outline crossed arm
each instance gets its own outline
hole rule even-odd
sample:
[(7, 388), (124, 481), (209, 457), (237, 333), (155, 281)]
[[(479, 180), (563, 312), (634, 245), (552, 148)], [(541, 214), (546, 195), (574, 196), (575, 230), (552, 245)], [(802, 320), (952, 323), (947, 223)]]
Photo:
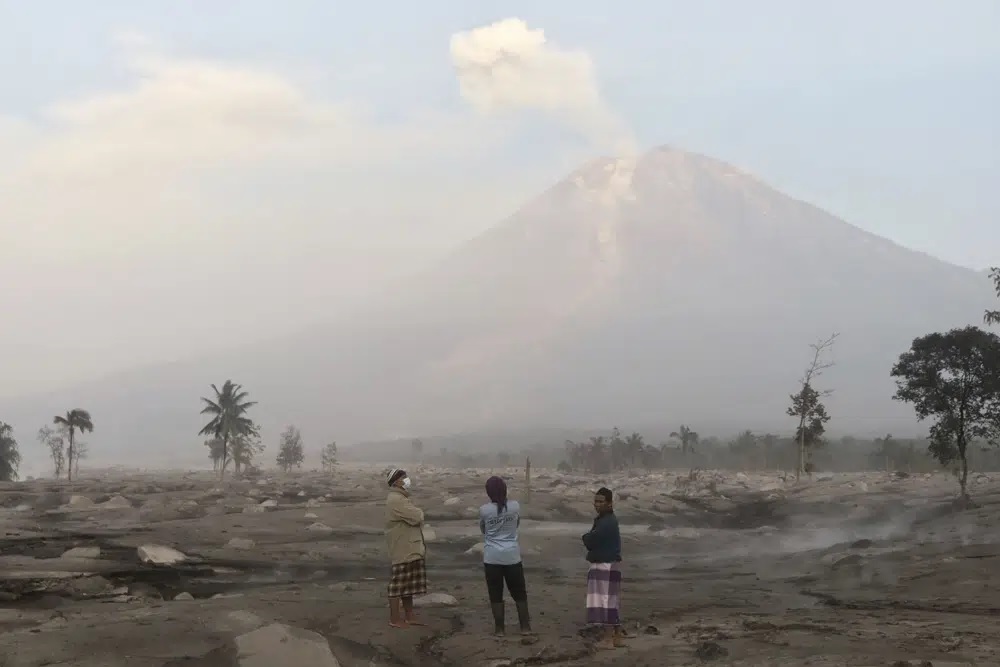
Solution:
[(422, 510), (414, 505), (411, 501), (393, 503), (391, 507), (392, 516), (412, 526), (422, 526), (424, 519), (424, 514)]
[(611, 527), (607, 521), (597, 521), (593, 529), (581, 537), (586, 548), (591, 550), (607, 540), (611, 535)]

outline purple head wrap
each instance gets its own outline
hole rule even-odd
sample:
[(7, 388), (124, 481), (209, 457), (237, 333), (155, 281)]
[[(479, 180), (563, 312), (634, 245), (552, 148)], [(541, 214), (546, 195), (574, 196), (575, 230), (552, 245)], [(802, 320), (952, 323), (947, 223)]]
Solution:
[(497, 476), (491, 476), (486, 483), (486, 491), (490, 500), (497, 505), (497, 511), (498, 515), (507, 508), (507, 486), (504, 480)]

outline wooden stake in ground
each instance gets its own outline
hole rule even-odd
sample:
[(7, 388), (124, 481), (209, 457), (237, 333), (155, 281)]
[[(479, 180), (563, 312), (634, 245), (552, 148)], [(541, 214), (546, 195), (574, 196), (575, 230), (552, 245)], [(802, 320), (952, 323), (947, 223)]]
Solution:
[(525, 501), (526, 503), (530, 502), (531, 492), (531, 465), (530, 456), (526, 457), (525, 472)]

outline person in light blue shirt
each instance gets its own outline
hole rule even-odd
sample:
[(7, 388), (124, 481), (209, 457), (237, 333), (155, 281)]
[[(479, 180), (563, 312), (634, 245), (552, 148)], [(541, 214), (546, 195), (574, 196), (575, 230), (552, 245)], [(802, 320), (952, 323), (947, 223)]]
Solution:
[(518, 530), (520, 523), (520, 507), (517, 501), (507, 499), (507, 485), (501, 477), (493, 476), (486, 483), (486, 490), (490, 502), (481, 506), (479, 512), (481, 532), (484, 536), (484, 566), (486, 582), (495, 625), (495, 635), (505, 634), (505, 608), (503, 596), (505, 582), (508, 591), (515, 602), (522, 634), (531, 632), (524, 573), (518, 538)]

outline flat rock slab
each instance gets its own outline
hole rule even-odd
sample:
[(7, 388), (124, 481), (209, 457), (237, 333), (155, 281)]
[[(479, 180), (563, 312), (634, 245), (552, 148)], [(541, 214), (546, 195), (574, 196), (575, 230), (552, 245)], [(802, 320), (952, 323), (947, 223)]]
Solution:
[(413, 598), (413, 603), (415, 607), (453, 607), (459, 604), (457, 599), (451, 595), (443, 593), (430, 593), (425, 595)]
[(181, 552), (167, 546), (151, 544), (148, 544), (138, 547), (137, 552), (140, 561), (144, 563), (158, 565), (175, 565), (183, 562), (187, 560), (187, 556)]
[(317, 633), (281, 624), (273, 624), (237, 637), (235, 641), (238, 652), (237, 663), (240, 667), (340, 667), (340, 663), (333, 654), (326, 639)]

